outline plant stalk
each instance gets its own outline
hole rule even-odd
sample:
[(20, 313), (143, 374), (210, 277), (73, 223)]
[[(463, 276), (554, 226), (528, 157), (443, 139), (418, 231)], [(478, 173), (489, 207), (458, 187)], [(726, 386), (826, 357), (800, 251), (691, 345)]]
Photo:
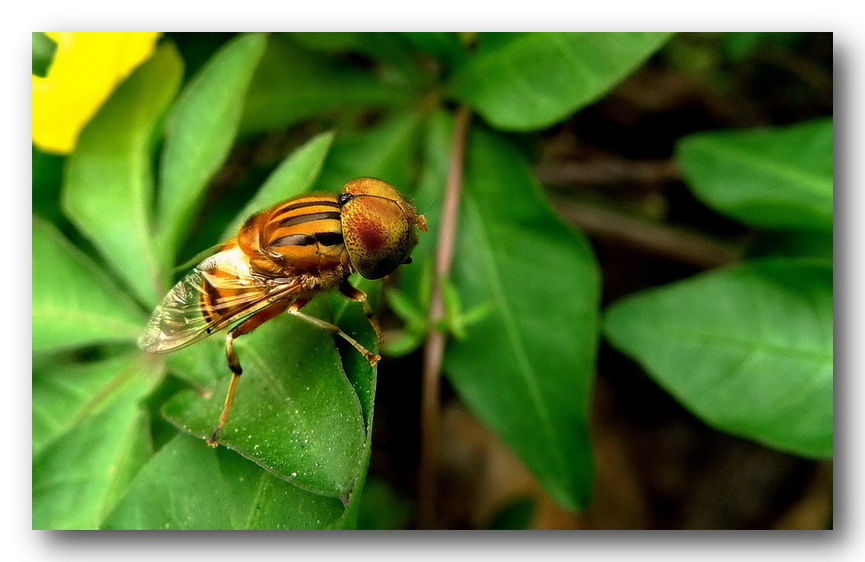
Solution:
[(419, 500), (419, 528), (431, 529), (436, 527), (436, 515), (440, 422), (440, 384), (441, 370), (447, 334), (438, 327), (445, 314), (443, 292), (453, 259), (459, 204), (463, 181), (464, 161), (470, 121), (470, 109), (464, 104), (457, 107), (452, 136), (450, 160), (437, 246), (434, 275), (428, 320), (428, 335), (424, 351), (421, 421), (421, 447), (418, 496)]

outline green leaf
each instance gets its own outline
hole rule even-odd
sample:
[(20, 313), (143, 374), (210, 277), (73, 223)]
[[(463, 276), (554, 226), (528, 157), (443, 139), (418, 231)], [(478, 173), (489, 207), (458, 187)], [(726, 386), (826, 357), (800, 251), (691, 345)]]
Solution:
[(482, 33), (478, 50), (455, 77), (450, 88), (451, 95), (471, 105), (489, 122), (497, 128), (522, 131), (548, 127), (599, 98), (638, 67), (670, 37), (668, 33), (582, 33)]
[[(365, 358), (340, 338), (343, 364), (346, 376), (354, 389), (360, 403), (368, 433), (371, 435), (372, 418), (376, 384), (376, 369), (370, 366)], [(332, 294), (330, 300), (333, 311), (333, 321), (368, 350), (377, 353), (378, 347), (374, 332), (364, 312), (362, 305), (337, 294)], [(373, 311), (377, 311), (381, 290), (381, 282), (377, 280), (367, 280), (356, 274), (349, 279), (352, 285), (367, 294), (368, 300)]]
[(720, 38), (722, 49), (733, 61), (741, 61), (750, 55), (763, 43), (767, 41), (774, 33), (760, 32), (728, 32), (722, 34)]
[(534, 513), (537, 509), (536, 503), (534, 499), (530, 497), (517, 497), (509, 502), (498, 510), (494, 515), (489, 524), (489, 529), (496, 530), (522, 530), (529, 529)]
[(485, 302), (478, 305), (469, 310), (465, 310), (459, 298), (459, 294), (453, 284), (448, 281), (443, 288), (443, 301), (445, 309), (445, 316), (439, 329), (444, 329), (454, 337), (458, 339), (462, 339), (466, 337), (466, 328), (480, 320), (485, 316), (491, 313), (493, 308), (492, 301)]
[[(244, 370), (229, 420), (222, 433), (220, 443), (239, 452), (276, 475), (300, 487), (320, 494), (346, 498), (359, 477), (366, 437), (360, 403), (342, 369), (331, 334), (287, 315), (266, 323), (251, 334), (236, 341), (235, 348)], [(209, 437), (219, 417), (231, 372), (226, 365), (212, 394), (207, 399), (190, 390), (179, 394), (164, 407), (164, 414), (184, 431), (200, 437)], [(303, 310), (308, 314), (322, 318), (324, 311), (323, 302), (314, 301)]]
[[(341, 341), (343, 367), (347, 377), (359, 401), (365, 423), (366, 436), (357, 480), (350, 494), (346, 511), (340, 524), (341, 528), (357, 528), (361, 501), (365, 488), (372, 447), (374, 403), (377, 380), (377, 368), (370, 366), (367, 360), (353, 348)], [(334, 294), (330, 298), (333, 311), (334, 323), (369, 350), (378, 354), (378, 347), (375, 334), (360, 304)], [(366, 293), (372, 310), (376, 311), (380, 300), (381, 282), (377, 280), (367, 280), (356, 274), (350, 280), (352, 285)]]
[[(347, 507), (338, 499), (306, 491), (272, 474), (224, 447), (220, 447), (215, 453), (200, 440), (181, 436), (164, 448), (143, 470), (129, 493), (105, 526), (118, 529), (159, 528), (212, 529), (286, 529), (353, 528), (370, 450), (372, 403), (375, 386), (375, 370), (352, 348), (346, 346), (343, 359), (351, 383), (364, 411), (368, 412), (366, 437), (360, 450), (355, 483), (349, 495)], [(260, 374), (240, 344), (249, 343), (261, 348), (279, 350), (294, 347), (303, 358), (321, 355), (319, 348), (307, 346), (304, 339), (286, 338), (283, 330), (267, 331), (271, 324), (283, 322), (295, 327), (301, 321), (291, 318), (275, 319), (237, 343), (245, 371), (238, 390), (238, 400), (229, 422), (230, 427), (242, 413), (238, 407), (241, 400), (257, 400), (249, 392)], [(199, 384), (212, 386), (211, 378), (216, 374), (224, 383), (230, 376), (220, 338), (212, 338), (169, 356), (169, 364), (182, 370)], [(360, 306), (334, 294), (335, 322), (370, 349), (374, 349), (374, 337)], [(277, 396), (278, 407), (270, 410), (271, 402), (248, 404), (254, 409), (267, 410), (272, 417), (262, 423), (272, 424), (274, 437), (293, 434), (287, 429), (281, 429), (279, 410), (298, 406), (296, 402)], [(300, 398), (315, 394), (317, 401), (326, 401), (334, 392), (323, 385), (315, 385)], [(376, 302), (378, 281), (357, 284), (368, 293), (372, 302)], [(324, 423), (337, 425), (327, 431), (341, 432), (342, 421), (338, 411)], [(320, 374), (301, 371), (291, 375), (314, 383)], [(201, 421), (208, 432), (213, 428), (218, 412)], [(327, 309), (323, 303), (313, 303), (304, 310), (310, 312)], [(290, 418), (309, 416), (309, 408), (302, 404), (302, 414), (290, 411)], [(300, 452), (322, 440), (294, 445)], [(312, 435), (317, 431), (315, 425), (305, 424)], [(278, 362), (290, 362), (291, 358), (281, 354)], [(222, 395), (217, 392), (213, 399), (221, 405)], [(312, 336), (321, 336), (321, 332), (315, 329)], [(340, 374), (344, 389), (346, 377)]]
[(32, 74), (41, 77), (45, 77), (51, 64), (57, 46), (55, 42), (43, 33), (39, 32), (32, 32)]
[(230, 375), (226, 361), (224, 337), (218, 333), (209, 338), (190, 346), (172, 352), (165, 357), (167, 367), (169, 371), (198, 388), (203, 392), (209, 392), (214, 382)]
[(831, 266), (779, 258), (746, 263), (634, 295), (613, 304), (606, 313), (605, 332), (612, 344), (641, 363), (649, 374), (693, 413), (715, 428), (778, 448), (811, 457), (832, 456), (833, 428), (833, 326)]
[[(155, 380), (149, 372), (143, 371), (141, 359), (135, 354), (118, 356), (92, 363), (73, 363), (63, 364), (52, 360), (48, 364), (34, 365), (32, 397), (32, 438), (33, 453), (38, 454), (50, 444), (57, 442), (60, 437), (73, 429), (87, 418), (95, 416), (114, 404), (117, 399), (123, 400), (131, 385), (135, 386), (150, 377), (151, 386)], [(137, 382), (131, 379), (142, 378)]]
[(264, 51), (266, 40), (263, 34), (243, 34), (234, 39), (219, 50), (186, 87), (171, 112), (167, 121), (165, 149), (161, 163), (158, 223), (168, 257), (173, 256), (188, 230), (210, 181), (228, 156), (238, 128), (246, 94), (254, 71)]
[(763, 130), (711, 132), (689, 136), (680, 141), (676, 149), (676, 157), (686, 181), (699, 199), (722, 213), (746, 223), (764, 227), (785, 229), (831, 230), (833, 222), (833, 127), (831, 119), (820, 119), (783, 128)]
[(427, 337), (427, 315), (428, 303), (424, 303), (422, 309), (407, 295), (396, 287), (389, 287), (385, 296), (391, 311), (404, 323), (397, 335), (389, 335), (385, 337), (382, 346), (383, 353), (390, 356), (400, 356), (409, 354), (421, 346)]
[(386, 71), (378, 71), (384, 82), (393, 82), (406, 86), (421, 85), (425, 79), (425, 74), (415, 53), (403, 34), (390, 32), (301, 32), (289, 34), (293, 41), (306, 48), (333, 54), (357, 53), (370, 57), (377, 66), (384, 64), (391, 68)]
[(467, 54), (461, 42), (458, 34), (454, 32), (402, 32), (401, 35), (416, 47), (428, 53), (452, 69), (458, 67), (465, 61)]
[(347, 181), (359, 177), (376, 177), (388, 182), (405, 192), (413, 179), (416, 153), (418, 146), (421, 117), (415, 114), (397, 114), (380, 125), (369, 130), (337, 138), (331, 151), (328, 155), (321, 175), (316, 183), (315, 189), (332, 192), (341, 188)]
[(360, 504), (360, 509), (357, 529), (368, 530), (388, 530), (405, 529), (410, 521), (411, 517), (411, 507), (408, 501), (398, 495), (396, 491), (384, 481), (376, 479), (368, 482), (363, 494)]
[(133, 341), (144, 327), (146, 319), (135, 303), (89, 258), (69, 242), (51, 224), (33, 216), (32, 271), (32, 346), (34, 351), (48, 351), (114, 341)]
[(68, 159), (62, 205), (70, 219), (93, 243), (108, 263), (144, 303), (155, 303), (163, 295), (163, 282), (154, 244), (151, 221), (153, 182), (151, 164), (154, 143), (161, 117), (177, 91), (182, 73), (182, 62), (171, 44), (162, 44), (150, 59), (139, 67), (116, 91), (84, 129), (75, 152)]
[(386, 295), (387, 301), (392, 311), (402, 320), (407, 323), (420, 324), (425, 324), (427, 320), (425, 311), (420, 310), (416, 304), (406, 295), (399, 290), (394, 288), (388, 291)]
[[(544, 201), (527, 165), (518, 151), (497, 136), (477, 131), (470, 134), (452, 277), (464, 307), (470, 309), (492, 303), (492, 311), (466, 327), (466, 338), (449, 341), (443, 367), (465, 404), (511, 446), (556, 501), (573, 510), (586, 505), (591, 490), (592, 466), (588, 427), (588, 406), (598, 335), (599, 273), (586, 239), (563, 224)], [(433, 124), (431, 146), (435, 147), (431, 166), (443, 177), (450, 151), (450, 124), (439, 119)], [(443, 185), (445, 181), (428, 174), (424, 184)], [(430, 213), (431, 232), (439, 222), (436, 211)]]
[(202, 442), (181, 434), (177, 436), (157, 453), (141, 471), (122, 500), (102, 527), (108, 529), (184, 529), (189, 530), (222, 529), (319, 529), (337, 524), (344, 508), (339, 500), (306, 492), (276, 477), (233, 452), (223, 448), (213, 450)]
[(770, 44), (782, 48), (788, 49), (801, 39), (803, 34), (794, 32), (723, 32), (719, 37), (721, 49), (729, 58), (736, 62), (740, 62), (750, 56), (761, 47)]
[(372, 107), (387, 108), (405, 104), (409, 98), (404, 90), (384, 83), (367, 70), (358, 66), (340, 61), (329, 56), (301, 49), (285, 36), (278, 34), (270, 36), (265, 52), (252, 80), (241, 120), (240, 131), (244, 135), (286, 127), (301, 120), (335, 110)]
[(833, 263), (834, 247), (834, 237), (832, 231), (772, 230), (765, 230), (759, 232), (750, 245), (748, 253), (749, 257), (768, 257), (772, 256), (797, 257), (808, 257), (817, 260), (822, 259), (829, 265)]
[(145, 361), (142, 355), (137, 354), (94, 364), (65, 369), (59, 365), (48, 371), (34, 373), (34, 432), (46, 430), (47, 434), (34, 434), (34, 455), (32, 467), (32, 521), (34, 529), (96, 529), (117, 502), (131, 480), (150, 454), (147, 416), (140, 407), (140, 403), (158, 380), (158, 364)]
[(244, 221), (254, 214), (284, 200), (304, 193), (311, 190), (314, 183), (321, 172), (323, 164), (333, 142), (334, 133), (328, 132), (316, 136), (285, 159), (256, 193), (253, 198), (227, 227), (222, 238), (227, 239), (235, 235)]
[(32, 212), (57, 225), (66, 220), (60, 207), (62, 180), (65, 157), (41, 151), (33, 144), (31, 155)]
[(430, 233), (420, 236), (418, 245), (413, 252), (414, 263), (410, 266), (401, 268), (398, 279), (399, 287), (391, 287), (385, 295), (393, 313), (402, 320), (403, 325), (398, 335), (385, 338), (382, 349), (387, 355), (398, 356), (405, 355), (412, 352), (424, 344), (429, 330), (428, 320), (434, 265), (435, 244), (437, 240), (435, 224), (440, 221), (438, 211), (434, 206), (441, 206), (441, 198), (438, 168), (429, 173), (431, 167), (426, 167), (427, 172), (416, 195), (415, 202), (419, 209), (428, 210), (426, 214), (427, 222)]

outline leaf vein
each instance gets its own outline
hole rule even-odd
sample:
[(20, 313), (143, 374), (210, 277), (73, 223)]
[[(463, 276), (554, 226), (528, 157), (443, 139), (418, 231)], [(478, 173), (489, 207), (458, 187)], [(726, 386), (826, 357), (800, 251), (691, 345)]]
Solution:
[[(506, 334), (511, 342), (511, 348), (514, 352), (519, 366), (518, 372), (522, 377), (532, 404), (542, 421), (542, 430), (550, 444), (555, 444), (555, 426), (541, 396), (540, 390), (536, 384), (537, 375), (532, 367), (518, 332), (516, 321), (511, 314), (509, 306), (503, 306), (498, 308), (502, 316)], [(475, 217), (475, 223), (478, 229), (478, 239), (472, 242), (486, 249), (479, 254), (483, 257), (482, 261), (489, 273), (487, 278), (498, 302), (507, 302), (508, 292), (504, 290), (499, 281), (499, 273), (495, 263), (490, 257), (492, 254), (490, 238), (486, 232), (476, 202), (469, 197), (465, 197), (466, 207)], [(567, 468), (567, 463), (560, 448), (553, 446), (554, 456), (559, 467), (563, 469)], [(564, 474), (561, 469), (556, 474)]]

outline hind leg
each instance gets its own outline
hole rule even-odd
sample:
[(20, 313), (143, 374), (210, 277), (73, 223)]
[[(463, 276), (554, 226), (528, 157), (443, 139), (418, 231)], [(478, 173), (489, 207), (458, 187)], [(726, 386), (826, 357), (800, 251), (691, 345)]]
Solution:
[(219, 436), (228, 419), (233, 403), (235, 392), (242, 372), (242, 368), (238, 357), (233, 348), (233, 341), (238, 337), (250, 332), (265, 322), (277, 316), (287, 309), (289, 304), (284, 302), (275, 304), (256, 313), (230, 330), (226, 337), (225, 347), (227, 360), (232, 376), (221, 414), (217, 425), (207, 442), (211, 447), (217, 447)]

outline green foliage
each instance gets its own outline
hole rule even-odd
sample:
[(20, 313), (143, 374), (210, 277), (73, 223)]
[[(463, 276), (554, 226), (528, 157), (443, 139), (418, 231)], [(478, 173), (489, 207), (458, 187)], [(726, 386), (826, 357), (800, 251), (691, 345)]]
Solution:
[(250, 85), (240, 125), (241, 134), (249, 134), (287, 127), (307, 118), (324, 116), (333, 111), (377, 107), (391, 107), (408, 101), (404, 90), (380, 80), (366, 68), (320, 53), (305, 49), (287, 37), (280, 35), (272, 35)]
[[(179, 434), (157, 453), (140, 472), (124, 498), (107, 518), (103, 527), (109, 529), (183, 529), (192, 530), (215, 529), (314, 529), (328, 527), (339, 520), (344, 509), (338, 499), (306, 493), (299, 488), (263, 470), (257, 470), (248, 460), (225, 449), (214, 450), (203, 446), (201, 442)], [(178, 470), (178, 467), (194, 467), (190, 470)]]
[(128, 351), (107, 361), (76, 365), (65, 365), (60, 362), (33, 370), (33, 433), (40, 432), (34, 443), (32, 472), (33, 478), (33, 529), (94, 529), (99, 527), (107, 515), (126, 492), (131, 480), (147, 461), (152, 452), (148, 434), (148, 416), (139, 405), (158, 380), (158, 366), (137, 353), (130, 355)]
[(534, 502), (531, 498), (525, 497), (519, 497), (508, 503), (494, 514), (493, 518), (489, 525), (489, 529), (496, 530), (521, 530), (528, 529), (532, 517), (536, 507)]
[(165, 111), (177, 92), (182, 72), (182, 60), (170, 44), (162, 47), (127, 80), (122, 84), (85, 128), (75, 151), (68, 159), (62, 198), (65, 213), (99, 251), (104, 259), (142, 302), (153, 304), (158, 302), (165, 287), (165, 278), (160, 269), (152, 228), (153, 158), (155, 137)]
[[(244, 99), (242, 79), (224, 80), (245, 68), (250, 75), (266, 37), (252, 34), (237, 38), (214, 56), (176, 98), (183, 68), (175, 49), (167, 42), (117, 90), (84, 131), (77, 151), (68, 158), (62, 193), (65, 213), (100, 253), (98, 261), (74, 245), (49, 223), (34, 216), (33, 250), (34, 434), (34, 527), (41, 528), (280, 528), (353, 527), (369, 454), (374, 370), (348, 359), (341, 361), (332, 337), (291, 318), (280, 318), (237, 343), (249, 376), (245, 376), (225, 439), (228, 447), (214, 458), (224, 459), (225, 486), (252, 485), (250, 497), (240, 497), (240, 488), (222, 496), (226, 512), (189, 518), (204, 500), (189, 495), (181, 480), (165, 477), (164, 472), (187, 474), (190, 481), (218, 486), (219, 478), (209, 474), (208, 448), (188, 453), (190, 440), (175, 439), (155, 455), (149, 434), (151, 416), (165, 416), (181, 430), (200, 435), (213, 431), (229, 376), (220, 342), (211, 339), (162, 359), (131, 351), (148, 315), (136, 302), (157, 303), (174, 268), (173, 254), (157, 250), (171, 247), (179, 229), (157, 229), (154, 195), (163, 196), (163, 186), (175, 191), (174, 204), (200, 210), (202, 192), (231, 148), (231, 125), (203, 119), (207, 114), (239, 118), (239, 101)], [(309, 190), (317, 179), (334, 137), (323, 133), (285, 159), (249, 204), (264, 205)], [(371, 329), (360, 311), (356, 315), (339, 308), (335, 320), (371, 348)], [(165, 379), (167, 371), (191, 385), (151, 408), (145, 398)], [(163, 132), (171, 130), (161, 161), (160, 190), (155, 189), (152, 163)], [(238, 516), (264, 488), (273, 492), (272, 503)], [(324, 301), (309, 306), (312, 312), (327, 318), (330, 313)], [(77, 349), (105, 358), (84, 364)], [(286, 517), (286, 504), (305, 508)], [(213, 496), (206, 486), (199, 485), (205, 499)], [(286, 347), (295, 359), (286, 360)], [(344, 367), (354, 370), (347, 378)]]
[(387, 483), (381, 480), (369, 480), (366, 485), (359, 507), (357, 528), (364, 530), (392, 530), (405, 528), (411, 514), (411, 507), (407, 501), (399, 496)]
[(32, 32), (32, 74), (41, 77), (45, 77), (52, 61), (57, 46), (55, 42), (43, 33), (37, 32)]
[(328, 154), (334, 138), (333, 133), (324, 133), (312, 139), (288, 158), (283, 161), (259, 189), (254, 196), (227, 226), (223, 233), (222, 239), (226, 240), (233, 236), (247, 218), (256, 212), (269, 207), (283, 200), (311, 191), (312, 187), (321, 174), (324, 161)]
[(166, 241), (168, 256), (172, 256), (189, 228), (209, 182), (227, 157), (239, 125), (246, 91), (265, 46), (265, 36), (259, 33), (239, 36), (219, 50), (186, 87), (169, 114), (165, 130), (165, 145), (161, 162), (157, 222), (161, 237)]
[(696, 195), (708, 205), (727, 215), (747, 223), (768, 228), (804, 229), (831, 231), (833, 198), (833, 128), (831, 119), (823, 119), (782, 128), (754, 131), (732, 131), (701, 133), (682, 140), (677, 147), (677, 156), (686, 179)]
[[(34, 151), (33, 285), (33, 527), (49, 529), (280, 529), (398, 528), (411, 520), (411, 505), (379, 479), (367, 483), (378, 372), (351, 347), (289, 315), (272, 320), (235, 343), (244, 368), (229, 423), (216, 451), (204, 445), (219, 415), (230, 375), (219, 335), (165, 356), (146, 355), (134, 346), (151, 310), (178, 276), (178, 259), (206, 249), (189, 246), (201, 228), (212, 245), (226, 240), (249, 214), (278, 201), (312, 190), (335, 192), (352, 177), (378, 176), (412, 195), (431, 228), (382, 294), (380, 281), (351, 280), (406, 321), (402, 333), (383, 348), (403, 355), (416, 350), (427, 336), (432, 275), (451, 149), (452, 103), (466, 102), (476, 114), (468, 141), (454, 261), (446, 292), (444, 371), (464, 404), (511, 447), (559, 505), (577, 510), (589, 502), (593, 469), (588, 420), (599, 333), (600, 271), (588, 241), (558, 218), (532, 175), (531, 164), (505, 131), (534, 131), (562, 121), (613, 88), (661, 46), (669, 34), (569, 34), (341, 33), (337, 34), (238, 34), (219, 46), (201, 38), (212, 54), (184, 83), (184, 62), (170, 38), (118, 88), (85, 129), (75, 152), (63, 160)], [(644, 365), (648, 373), (695, 414), (720, 429), (806, 456), (825, 457), (832, 452), (831, 122), (816, 122), (782, 130), (701, 134), (682, 140), (676, 155), (694, 193), (717, 211), (767, 230), (754, 254), (763, 258), (627, 298), (609, 309), (604, 328), (611, 342)], [(339, 325), (371, 350), (377, 346), (360, 304), (332, 295), (314, 300), (305, 311)], [(269, 147), (272, 160), (252, 164), (263, 183), (254, 193), (228, 194), (211, 189), (220, 174), (237, 171), (232, 150)], [(521, 499), (491, 522), (496, 529), (527, 526), (535, 504)], [(196, 36), (184, 36), (185, 52), (197, 52)], [(220, 216), (215, 227), (199, 223)]]
[(480, 37), (477, 51), (454, 78), (450, 89), (456, 97), (469, 103), (495, 127), (511, 130), (530, 130), (552, 125), (576, 110), (596, 100), (635, 69), (668, 38), (669, 34), (661, 33), (487, 33)]
[(65, 160), (60, 156), (43, 152), (33, 145), (32, 150), (32, 171), (33, 213), (57, 225), (65, 224), (65, 220), (60, 203), (60, 188)]
[(748, 55), (763, 45), (768, 44), (773, 44), (786, 46), (794, 43), (801, 39), (802, 34), (793, 32), (732, 32), (723, 34), (723, 49), (731, 59), (736, 60), (744, 59)]
[(612, 343), (641, 362), (663, 387), (709, 424), (736, 435), (748, 437), (777, 448), (812, 457), (832, 457), (833, 381), (832, 271), (830, 266), (780, 258), (755, 261), (705, 274), (675, 284), (645, 292), (618, 302), (607, 312), (606, 331)]
[[(255, 336), (238, 340), (235, 347), (246, 371), (255, 376), (244, 376), (238, 389), (230, 426), (225, 429), (220, 440), (224, 445), (241, 453), (277, 476), (318, 494), (346, 498), (357, 480), (365, 439), (364, 423), (358, 398), (345, 376), (331, 335), (304, 322), (268, 322), (256, 331)], [(188, 390), (177, 395), (164, 406), (164, 415), (185, 431), (202, 438), (209, 436), (220, 414), (228, 382), (223, 370), (215, 372), (214, 388), (203, 399), (196, 391)], [(325, 316), (321, 303), (313, 303), (304, 309), (310, 314), (319, 317)], [(291, 346), (273, 346), (275, 341), (292, 342)]]
[(413, 179), (413, 172), (418, 143), (418, 136), (422, 117), (414, 113), (397, 113), (388, 120), (362, 133), (346, 134), (337, 140), (328, 155), (324, 168), (315, 185), (315, 190), (327, 190), (344, 183), (343, 178), (350, 177), (368, 176), (392, 179), (393, 185), (410, 185)]
[[(586, 504), (591, 486), (591, 463), (587, 428), (588, 404), (598, 331), (599, 279), (596, 263), (584, 238), (561, 223), (542, 198), (527, 166), (518, 152), (499, 137), (479, 132), (470, 137), (458, 238), (453, 267), (455, 286), (465, 308), (491, 303), (490, 312), (468, 327), (465, 337), (451, 340), (443, 367), (463, 399), (479, 417), (507, 441), (546, 486), (556, 500), (573, 509)], [(428, 146), (438, 164), (430, 168), (445, 173), (452, 123), (441, 115), (433, 123)], [(444, 181), (444, 175), (428, 175), (417, 197), (419, 204)], [(438, 225), (438, 211), (432, 208), (427, 219)], [(503, 185), (508, 185), (507, 198), (500, 195)], [(421, 248), (415, 253), (430, 261)]]
[[(130, 340), (136, 337), (146, 316), (100, 267), (63, 237), (52, 225), (34, 216), (32, 249), (33, 261), (33, 351), (51, 351), (120, 340)], [(62, 277), (57, 275), (56, 271), (63, 271)]]
[(440, 32), (406, 32), (399, 34), (404, 37), (407, 42), (438, 60), (450, 69), (457, 69), (467, 59), (467, 54), (461, 43), (460, 36), (456, 33)]
[(764, 257), (634, 295), (612, 305), (606, 314), (605, 333), (614, 345), (640, 362), (651, 376), (697, 416), (721, 430), (747, 437), (777, 448), (810, 457), (831, 457), (833, 448), (833, 322), (832, 225), (832, 120), (820, 120), (772, 130), (701, 133), (682, 139), (677, 148), (677, 159), (695, 195), (719, 211), (754, 225), (785, 230), (769, 231), (759, 239), (753, 254)]

